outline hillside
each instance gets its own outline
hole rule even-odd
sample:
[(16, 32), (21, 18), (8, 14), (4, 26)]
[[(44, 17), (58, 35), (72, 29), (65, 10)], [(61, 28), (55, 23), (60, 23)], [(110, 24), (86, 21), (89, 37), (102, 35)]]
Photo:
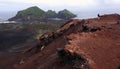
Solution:
[(56, 30), (64, 23), (60, 22), (59, 23), (57, 22), (51, 22), (53, 23), (49, 22), (44, 22), (42, 23), (25, 24), (13, 23), (4, 24), (0, 24), (0, 51), (7, 51), (14, 52), (18, 52), (22, 50), (25, 50), (23, 49), (31, 46), (35, 44), (36, 42), (36, 38), (37, 38), (41, 35), (45, 33), (48, 33)]
[[(41, 36), (39, 38), (37, 42), (38, 42), (38, 44), (26, 50), (21, 53), (18, 53), (18, 55), (14, 55), (10, 58), (7, 60), (5, 60), (7, 57), (0, 62), (1, 67), (2, 67), (5, 69), (120, 69), (120, 17), (118, 13), (116, 17), (116, 14), (108, 14), (110, 15), (105, 15), (101, 17), (88, 19), (80, 20), (79, 19), (71, 20), (67, 22), (63, 25), (56, 31), (51, 33), (44, 34)], [(13, 60), (14, 58), (14, 61), (10, 61)]]

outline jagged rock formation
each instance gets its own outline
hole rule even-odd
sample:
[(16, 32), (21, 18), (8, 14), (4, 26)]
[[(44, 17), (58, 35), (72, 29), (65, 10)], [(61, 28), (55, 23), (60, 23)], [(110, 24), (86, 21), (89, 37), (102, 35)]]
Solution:
[[(25, 51), (19, 56), (19, 60), (15, 61), (17, 62), (13, 64), (13, 68), (11, 69), (119, 69), (120, 65), (120, 25), (118, 22), (120, 21), (119, 17), (116, 17), (116, 14), (112, 14), (113, 17), (114, 15), (115, 21), (114, 18), (112, 23), (109, 19), (110, 18), (111, 20), (111, 15), (108, 15), (107, 14), (107, 20), (103, 18), (106, 17), (106, 16), (102, 16), (102, 21), (101, 18), (97, 18), (81, 20), (75, 19), (77, 20), (71, 20), (67, 22), (62, 26), (61, 27), (61, 28), (54, 32), (42, 35), (38, 40), (38, 44), (37, 45), (30, 48)], [(107, 22), (104, 22), (105, 21)]]

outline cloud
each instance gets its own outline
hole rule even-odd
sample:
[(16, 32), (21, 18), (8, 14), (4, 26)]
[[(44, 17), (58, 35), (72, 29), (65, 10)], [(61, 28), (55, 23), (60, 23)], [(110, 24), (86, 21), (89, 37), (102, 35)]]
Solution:
[(25, 5), (30, 5), (33, 6), (31, 5), (41, 6), (39, 7), (43, 6), (49, 8), (56, 8), (54, 7), (63, 8), (72, 8), (87, 9), (96, 9), (101, 7), (106, 8), (104, 7), (118, 6), (119, 6), (120, 2), (120, 0), (6, 0), (8, 1), (4, 0), (0, 0), (0, 6), (4, 4), (6, 4), (10, 6), (13, 5), (17, 5), (18, 7), (18, 4), (20, 8), (20, 4), (22, 8), (22, 4)]
[(18, 3), (16, 2), (23, 3), (32, 4), (36, 4), (39, 5), (37, 4), (41, 5), (39, 4), (43, 5), (54, 6), (79, 6), (83, 7), (94, 6), (97, 4), (97, 0), (73, 0), (75, 1), (71, 0), (9, 0), (9, 1), (14, 2)]
[(105, 3), (108, 4), (113, 4), (111, 5), (115, 4), (114, 5), (120, 4), (120, 0), (105, 0)]
[(41, 8), (42, 9), (46, 10), (50, 9), (58, 11), (63, 9), (67, 9), (73, 11), (78, 11), (87, 12), (98, 11), (98, 12), (103, 10), (107, 11), (112, 10), (120, 10), (117, 8), (120, 8), (120, 0), (6, 0), (8, 1), (4, 0), (0, 0), (0, 7), (1, 5), (0, 9), (3, 9), (0, 11), (5, 10), (7, 11), (8, 9), (9, 11), (12, 10), (14, 11), (15, 10), (17, 11), (22, 10), (29, 7), (33, 6), (37, 6)]
[(4, 0), (0, 0), (0, 4), (11, 4), (11, 3), (16, 5), (17, 4), (30, 4), (34, 5), (32, 4), (37, 5), (41, 5), (53, 7), (57, 7), (61, 6), (64, 7), (62, 6), (67, 7), (65, 6), (70, 7), (74, 7), (89, 8), (93, 8), (99, 6), (113, 5), (117, 5), (120, 4), (120, 0), (6, 0), (8, 1)]

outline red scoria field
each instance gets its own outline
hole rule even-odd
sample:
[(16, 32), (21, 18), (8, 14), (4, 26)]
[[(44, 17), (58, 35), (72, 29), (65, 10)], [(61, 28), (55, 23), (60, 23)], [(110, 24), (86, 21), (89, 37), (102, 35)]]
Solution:
[[(118, 14), (111, 14), (107, 15), (103, 15), (97, 18), (83, 19), (82, 20), (78, 19), (74, 19), (67, 22), (63, 25), (56, 31), (51, 33), (45, 34), (44, 34), (41, 36), (39, 38), (36, 45), (34, 45), (30, 48), (25, 50), (25, 51), (15, 54), (9, 55), (9, 53), (0, 53), (1, 56), (2, 54), (2, 57), (0, 57), (0, 69), (120, 69), (120, 15)], [(8, 54), (7, 56), (3, 54)]]

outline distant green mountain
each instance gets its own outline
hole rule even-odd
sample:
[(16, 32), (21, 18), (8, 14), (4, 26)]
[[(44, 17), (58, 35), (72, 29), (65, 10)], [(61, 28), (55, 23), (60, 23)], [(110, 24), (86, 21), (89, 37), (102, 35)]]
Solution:
[(23, 21), (21, 22), (31, 21), (29, 22), (33, 21), (37, 20), (37, 21), (41, 19), (42, 20), (45, 14), (45, 11), (41, 9), (36, 6), (34, 6), (29, 8), (28, 8), (24, 10), (18, 11), (18, 12), (15, 17), (9, 19), (9, 21)]
[(73, 14), (73, 13), (66, 9), (59, 11), (57, 16), (59, 17), (57, 18), (66, 19), (70, 19), (76, 17), (78, 15)]
[(41, 21), (45, 21), (49, 19), (50, 18), (59, 18), (65, 20), (63, 19), (67, 20), (65, 19), (70, 19), (76, 17), (76, 15), (69, 11), (70, 10), (65, 9), (61, 11), (60, 10), (57, 14), (55, 11), (49, 10), (45, 12), (45, 11), (41, 9), (36, 6), (35, 6), (28, 8), (24, 10), (18, 11), (18, 12), (15, 17), (13, 17), (7, 20), (12, 21), (16, 21), (20, 22), (18, 21), (23, 22), (28, 22)]
[(44, 15), (45, 11), (41, 9), (36, 6), (32, 7), (31, 7), (21, 11), (20, 10), (16, 16), (31, 16), (40, 17)]
[(55, 11), (49, 10), (45, 13), (45, 17), (48, 18), (56, 18), (57, 17), (57, 13)]

